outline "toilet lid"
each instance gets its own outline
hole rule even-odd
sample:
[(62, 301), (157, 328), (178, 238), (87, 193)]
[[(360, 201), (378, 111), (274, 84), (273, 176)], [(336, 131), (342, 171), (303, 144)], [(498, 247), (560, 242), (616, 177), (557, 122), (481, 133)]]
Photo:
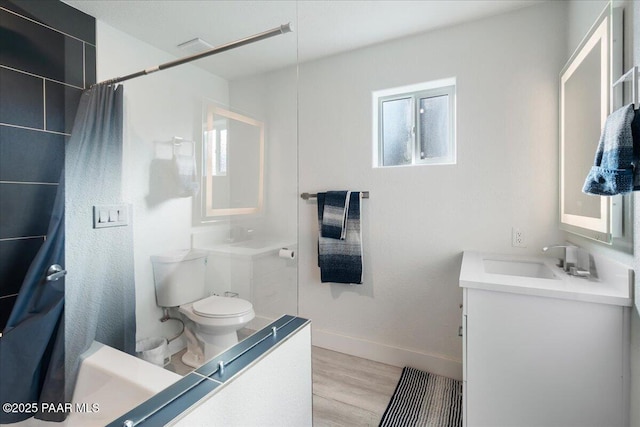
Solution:
[(215, 296), (211, 296), (193, 303), (193, 311), (198, 315), (205, 317), (215, 318), (232, 317), (242, 315), (252, 310), (252, 304), (245, 300), (239, 298), (235, 298)]

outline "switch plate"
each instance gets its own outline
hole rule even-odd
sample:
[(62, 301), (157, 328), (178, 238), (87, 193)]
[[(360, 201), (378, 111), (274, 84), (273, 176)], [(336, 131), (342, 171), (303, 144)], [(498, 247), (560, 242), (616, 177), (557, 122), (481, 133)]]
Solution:
[(125, 226), (129, 225), (129, 206), (126, 204), (120, 204), (116, 205), (97, 205), (93, 206), (93, 229), (101, 228)]

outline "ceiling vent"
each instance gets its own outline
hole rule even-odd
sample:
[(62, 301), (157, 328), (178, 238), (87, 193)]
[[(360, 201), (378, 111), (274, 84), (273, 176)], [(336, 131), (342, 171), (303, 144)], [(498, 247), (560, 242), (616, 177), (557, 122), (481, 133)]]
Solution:
[(184, 42), (176, 46), (188, 54), (191, 55), (197, 54), (211, 49), (214, 47), (212, 45), (199, 38), (197, 38)]

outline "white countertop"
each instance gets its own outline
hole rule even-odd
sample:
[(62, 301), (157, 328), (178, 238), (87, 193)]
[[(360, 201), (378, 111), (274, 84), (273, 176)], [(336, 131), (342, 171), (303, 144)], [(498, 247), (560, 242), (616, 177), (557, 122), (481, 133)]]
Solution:
[(259, 239), (250, 239), (248, 240), (223, 244), (199, 245), (197, 249), (205, 250), (215, 254), (221, 255), (241, 257), (256, 257), (278, 252), (281, 249), (286, 248), (292, 250), (297, 250), (297, 243), (285, 240)]
[[(464, 251), (459, 281), (460, 287), (564, 299), (579, 301), (626, 306), (632, 306), (633, 270), (622, 264), (604, 257), (593, 255), (598, 278), (580, 278), (569, 275), (554, 264), (557, 259), (540, 256), (523, 256)], [(553, 271), (555, 278), (549, 279), (511, 275), (486, 273), (484, 266), (484, 259), (543, 263)]]

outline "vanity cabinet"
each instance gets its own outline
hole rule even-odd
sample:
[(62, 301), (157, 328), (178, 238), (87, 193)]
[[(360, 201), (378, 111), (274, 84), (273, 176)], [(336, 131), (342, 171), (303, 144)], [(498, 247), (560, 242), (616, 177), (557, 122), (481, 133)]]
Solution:
[(463, 288), (463, 398), (465, 426), (564, 426), (604, 426), (611, 427), (625, 425), (627, 416), (625, 368), (627, 350), (627, 308), (617, 305), (481, 289)]

